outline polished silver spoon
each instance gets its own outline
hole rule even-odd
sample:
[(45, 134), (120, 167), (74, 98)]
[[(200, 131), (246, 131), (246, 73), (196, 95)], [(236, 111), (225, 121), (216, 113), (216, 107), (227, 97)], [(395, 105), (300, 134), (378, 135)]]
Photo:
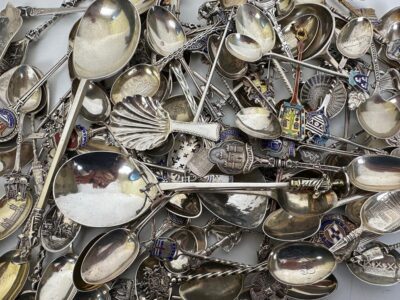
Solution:
[(347, 62), (347, 58), (355, 59), (359, 58), (365, 54), (369, 49), (373, 40), (373, 25), (367, 18), (363, 17), (359, 17), (351, 20), (341, 29), (337, 37), (336, 42), (336, 46), (339, 51), (343, 56), (343, 57), (339, 64), (339, 68), (343, 68)]
[[(82, 79), (66, 120), (60, 143), (57, 148), (47, 174), (42, 191), (35, 205), (35, 209), (40, 212), (45, 208), (54, 177), (60, 161), (64, 153), (81, 106), (83, 101), (83, 95), (90, 79), (101, 79), (113, 75), (125, 66), (132, 56), (135, 50), (139, 39), (140, 27), (139, 16), (133, 5), (126, 1), (120, 0), (97, 0), (89, 6), (80, 23), (74, 45), (73, 64), (78, 77)], [(2, 256), (0, 259), (5, 263), (3, 271), (0, 275), (0, 281), (8, 284), (3, 284), (0, 293), (0, 299), (14, 299), (9, 294), (18, 294), (24, 285), (27, 275), (24, 271), (29, 269), (29, 256), (31, 249), (28, 247), (22, 256), (19, 250), (12, 251), (12, 256)], [(11, 257), (20, 257), (21, 263), (16, 269)], [(106, 47), (109, 51), (103, 51)]]
[(257, 41), (260, 44), (263, 54), (265, 54), (272, 50), (275, 44), (276, 40), (276, 36), (271, 22), (263, 13), (260, 9), (253, 5), (249, 4), (242, 4), (238, 9), (236, 14), (235, 23), (237, 32), (250, 37)]
[[(98, 84), (91, 82), (88, 86), (82, 106), (80, 113), (84, 118), (90, 122), (97, 123), (105, 121), (109, 116), (111, 112), (111, 104), (109, 99), (106, 93)], [(79, 84), (79, 80), (75, 79), (72, 84), (72, 95), (74, 95), (76, 91)]]
[[(281, 208), (268, 215), (263, 224), (263, 232), (268, 236), (276, 240), (289, 241), (296, 241), (308, 238), (318, 232), (321, 223), (322, 215), (327, 213), (338, 207), (357, 201), (362, 201), (369, 197), (372, 194), (358, 195), (350, 196), (339, 201), (329, 201), (330, 197), (321, 197), (317, 199), (310, 199), (310, 203), (309, 210), (305, 209), (300, 209), (296, 210), (294, 203), (291, 210), (287, 211), (285, 209)], [(289, 195), (285, 200), (279, 197), (279, 203), (284, 203), (290, 201), (291, 197), (290, 192)], [(313, 203), (318, 207), (324, 208), (320, 211), (318, 209), (314, 210)], [(324, 205), (319, 205), (319, 202), (329, 202)]]
[(400, 230), (400, 190), (378, 193), (366, 200), (361, 209), (360, 215), (361, 217), (361, 226), (350, 233), (341, 239), (328, 250), (335, 252), (341, 249), (360, 236), (365, 231), (381, 235), (396, 232)]

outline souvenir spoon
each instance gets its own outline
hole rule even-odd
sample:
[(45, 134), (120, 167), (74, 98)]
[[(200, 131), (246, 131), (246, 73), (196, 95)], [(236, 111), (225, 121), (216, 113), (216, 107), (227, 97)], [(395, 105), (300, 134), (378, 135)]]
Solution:
[[(53, 17), (41, 24), (37, 27), (27, 32), (23, 38), (19, 40), (14, 41), (10, 44), (6, 52), (0, 61), (0, 74), (1, 74), (12, 68), (24, 63), (28, 49), (30, 43), (39, 39), (42, 33), (56, 21), (61, 15), (54, 15)], [(80, 1), (76, 0), (72, 0), (63, 2), (62, 7), (73, 7)]]
[[(96, 0), (88, 8), (81, 21), (74, 44), (74, 52), (73, 59), (75, 71), (80, 78), (85, 78), (81, 82), (65, 123), (60, 143), (55, 153), (40, 195), (33, 211), (34, 218), (32, 220), (40, 223), (42, 218), (43, 210), (46, 205), (53, 179), (59, 163), (64, 153), (83, 100), (83, 95), (89, 79), (100, 79), (114, 74), (124, 66), (132, 56), (136, 48), (139, 32), (138, 13), (132, 5), (124, 0)], [(35, 246), (31, 243), (36, 240), (24, 235), (21, 239), (20, 249), (25, 251), (13, 250), (13, 256), (19, 256), (20, 265), (16, 268), (9, 255), (0, 257), (5, 264), (4, 271), (0, 276), (0, 282), (10, 281), (10, 286), (3, 285), (0, 294), (0, 299), (12, 299), (16, 296), (9, 297), (9, 293), (18, 294), (23, 286), (27, 277), (26, 270), (30, 268), (28, 259), (31, 249)], [(37, 237), (37, 224), (33, 224), (31, 228), (30, 237)], [(110, 45), (110, 38), (114, 38), (113, 46), (104, 52), (104, 44)], [(109, 32), (116, 32), (117, 27), (121, 33), (112, 36)], [(93, 54), (88, 61), (88, 51)], [(101, 18), (102, 27), (97, 26)], [(109, 30), (104, 30), (107, 25)]]
[[(266, 158), (262, 158), (254, 155), (252, 147), (242, 142), (235, 140), (226, 141), (210, 150), (209, 155), (209, 159), (215, 163), (225, 174), (238, 174), (248, 172), (260, 166), (267, 167), (275, 167), (279, 166), (291, 168), (297, 168), (316, 169), (334, 172), (345, 171), (349, 178), (350, 183), (365, 191), (378, 192), (397, 189), (400, 181), (399, 171), (400, 158), (392, 156), (382, 155), (365, 155), (354, 158), (347, 167), (342, 168), (336, 166), (307, 163), (297, 161), (276, 159), (272, 157)], [(229, 160), (234, 153), (236, 159), (234, 164)], [(242, 160), (237, 160), (240, 155)], [(338, 186), (342, 185), (337, 182)]]
[(378, 193), (366, 200), (361, 209), (360, 215), (361, 217), (361, 226), (340, 240), (329, 249), (330, 251), (335, 252), (341, 249), (351, 242), (359, 237), (364, 231), (380, 234), (394, 233), (400, 230), (400, 213), (399, 215), (400, 207), (400, 190), (395, 191)]
[[(13, 171), (7, 177), (7, 183), (5, 184), (6, 194), (5, 202), (2, 208), (2, 226), (1, 239), (4, 239), (14, 232), (26, 219), (33, 204), (31, 193), (27, 191), (28, 183), (27, 177), (21, 174), (21, 154), (23, 127), (24, 120), (27, 113), (33, 113), (41, 103), (42, 93), (41, 89), (34, 94), (28, 100), (20, 109), (20, 118), (18, 130), (16, 156)], [(11, 78), (7, 94), (9, 101), (13, 103), (32, 86), (35, 82), (39, 80), (35, 71), (29, 65), (21, 65), (14, 73)]]
[(373, 39), (373, 25), (368, 19), (363, 17), (359, 17), (351, 20), (341, 29), (337, 37), (336, 42), (336, 46), (339, 51), (343, 56), (343, 57), (339, 64), (339, 68), (343, 69), (347, 62), (346, 58), (355, 59), (359, 58), (365, 54), (369, 50), (371, 43)]
[[(381, 242), (373, 241), (366, 245), (365, 244), (365, 249), (360, 256), (363, 257), (365, 253), (372, 251), (372, 256), (368, 255), (369, 259), (364, 259), (357, 257), (351, 257), (346, 264), (351, 273), (360, 280), (369, 284), (380, 286), (391, 286), (399, 283), (398, 272), (398, 263), (400, 256), (398, 252), (393, 249), (389, 249), (388, 246)], [(388, 250), (377, 256), (374, 254), (376, 248), (380, 249), (382, 248)]]
[(215, 141), (219, 139), (220, 124), (216, 123), (198, 123), (180, 122), (171, 120), (168, 113), (161, 106), (157, 100), (147, 97), (136, 95), (137, 96), (125, 98), (123, 102), (117, 103), (113, 109), (110, 119), (110, 129), (115, 137), (125, 147), (129, 149), (134, 149), (140, 151), (152, 149), (162, 144), (167, 139), (169, 134), (173, 132), (179, 132), (191, 134)]
[(87, 7), (71, 7), (49, 8), (44, 8), (28, 6), (17, 6), (16, 8), (20, 10), (20, 14), (21, 16), (26, 18), (27, 17), (44, 16), (49, 15), (62, 15), (74, 13), (82, 12), (86, 11)]
[[(183, 300), (197, 299), (220, 300), (227, 300), (236, 299), (236, 297), (240, 292), (242, 288), (244, 279), (242, 275), (237, 275), (225, 277), (200, 280), (196, 280), (184, 283), (179, 286), (179, 295)], [(208, 262), (206, 262), (194, 271), (193, 274), (200, 273), (221, 272), (230, 270), (231, 268), (225, 265)]]
[(21, 28), (23, 20), (19, 13), (18, 9), (17, 9), (10, 3), (8, 3), (5, 9), (0, 12), (0, 17), (5, 21), (2, 21), (2, 25), (0, 29), (0, 36), (2, 40), (0, 44), (0, 60), (2, 60), (12, 40), (19, 30)]
[[(241, 60), (248, 62), (254, 62), (259, 60), (263, 58), (262, 49), (260, 45), (254, 39), (244, 35), (237, 33), (233, 33), (228, 35), (225, 41), (226, 48), (233, 56)], [(342, 73), (336, 71), (321, 67), (302, 61), (295, 59), (273, 52), (268, 52), (270, 53), (264, 55), (266, 59), (268, 56), (269, 58), (281, 60), (289, 62), (309, 68), (318, 71), (335, 76), (348, 79), (350, 77), (346, 74)]]
[(172, 276), (168, 273), (165, 280), (169, 280), (172, 284), (180, 284), (196, 280), (216, 278), (234, 275), (247, 274), (260, 271), (269, 270), (272, 276), (278, 281), (284, 284), (295, 286), (313, 284), (329, 276), (336, 266), (336, 262), (332, 253), (327, 249), (321, 246), (316, 245), (309, 242), (295, 242), (293, 243), (284, 243), (273, 248), (266, 261), (257, 265), (253, 266), (225, 271), (205, 273), (201, 274), (189, 275)]
[[(141, 246), (138, 236), (143, 227), (165, 206), (170, 197), (166, 197), (159, 202), (157, 207), (152, 210), (148, 215), (137, 224), (128, 228), (117, 228), (106, 233), (96, 241), (84, 256), (80, 270), (83, 281), (89, 284), (96, 285), (103, 284), (116, 278), (124, 272), (132, 264), (139, 254)], [(103, 249), (107, 249), (106, 253)]]

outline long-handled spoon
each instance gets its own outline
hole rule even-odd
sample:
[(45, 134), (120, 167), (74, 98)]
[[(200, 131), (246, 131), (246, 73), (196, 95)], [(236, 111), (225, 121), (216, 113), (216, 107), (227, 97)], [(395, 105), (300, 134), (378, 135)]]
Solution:
[[(127, 0), (97, 0), (89, 6), (80, 24), (74, 46), (74, 54), (73, 59), (75, 70), (80, 78), (86, 78), (81, 83), (68, 115), (61, 138), (61, 141), (56, 150), (40, 195), (33, 211), (32, 226), (30, 237), (37, 237), (38, 223), (42, 220), (43, 210), (46, 205), (51, 185), (60, 161), (64, 153), (83, 100), (83, 95), (89, 79), (100, 79), (112, 75), (123, 67), (132, 56), (136, 48), (140, 28), (137, 11)], [(1, 256), (0, 260), (4, 266), (3, 271), (0, 275), (0, 282), (8, 282), (9, 285), (2, 285), (0, 292), (0, 299), (14, 299), (24, 285), (29, 267), (29, 255), (37, 240), (23, 236), (19, 250), (10, 251), (8, 256)], [(113, 47), (106, 52), (102, 51), (104, 43), (110, 44), (110, 38), (114, 39)], [(117, 35), (111, 35), (117, 28), (121, 29)], [(88, 51), (93, 53), (88, 62)], [(97, 26), (100, 19), (103, 26)], [(104, 30), (105, 25), (109, 26), (109, 30)]]
[[(15, 41), (10, 44), (6, 52), (2, 58), (0, 54), (0, 74), (1, 74), (12, 68), (17, 66), (23, 63), (26, 57), (28, 47), (32, 41), (38, 40), (43, 32), (51, 26), (61, 15), (54, 15), (53, 17), (37, 27), (27, 32), (24, 37), (20, 40)], [(81, 0), (71, 0), (63, 2), (62, 7), (73, 7)]]
[[(5, 186), (6, 192), (6, 198), (3, 200), (6, 201), (2, 207), (2, 230), (0, 239), (4, 239), (13, 233), (26, 219), (33, 205), (31, 193), (28, 190), (28, 178), (21, 173), (21, 152), (23, 140), (23, 126), (26, 114), (32, 113), (40, 106), (42, 95), (42, 90), (38, 89), (20, 109), (20, 114), (19, 118), (16, 156), (13, 171), (7, 177), (7, 182)], [(17, 99), (34, 85), (39, 79), (35, 71), (29, 65), (22, 65), (16, 69), (11, 78), (7, 93), (9, 101), (13, 103)], [(16, 205), (17, 209), (13, 209)]]
[(395, 191), (379, 193), (366, 200), (361, 209), (360, 215), (361, 217), (361, 226), (353, 231), (348, 235), (341, 239), (328, 250), (335, 252), (341, 249), (351, 242), (356, 239), (365, 231), (380, 234), (394, 233), (400, 230), (400, 190)]

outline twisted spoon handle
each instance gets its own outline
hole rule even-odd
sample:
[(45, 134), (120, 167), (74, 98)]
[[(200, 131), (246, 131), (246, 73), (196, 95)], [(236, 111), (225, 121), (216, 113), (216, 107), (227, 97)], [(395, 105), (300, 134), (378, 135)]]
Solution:
[(246, 274), (268, 270), (268, 263), (267, 261), (260, 264), (250, 267), (240, 269), (232, 270), (217, 272), (213, 272), (201, 274), (193, 275), (185, 275), (177, 277), (172, 277), (172, 282), (175, 283), (180, 283), (195, 280), (197, 280), (215, 278), (228, 276)]

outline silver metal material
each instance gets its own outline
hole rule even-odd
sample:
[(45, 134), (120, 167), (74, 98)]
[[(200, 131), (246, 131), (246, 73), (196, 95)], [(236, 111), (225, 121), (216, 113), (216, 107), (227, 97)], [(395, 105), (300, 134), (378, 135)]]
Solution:
[(123, 145), (129, 149), (134, 149), (140, 151), (152, 149), (160, 145), (167, 140), (169, 134), (173, 132), (179, 132), (193, 135), (216, 141), (219, 139), (220, 124), (216, 123), (196, 123), (182, 122), (171, 120), (167, 111), (162, 108), (158, 101), (150, 97), (137, 96), (125, 98), (125, 100), (116, 104), (111, 114), (111, 119), (110, 129), (114, 135)]
[(339, 250), (360, 236), (365, 231), (366, 231), (378, 234), (393, 233), (400, 230), (400, 190), (379, 193), (366, 200), (361, 209), (360, 216), (361, 214), (361, 226), (334, 244), (329, 250), (335, 252)]

